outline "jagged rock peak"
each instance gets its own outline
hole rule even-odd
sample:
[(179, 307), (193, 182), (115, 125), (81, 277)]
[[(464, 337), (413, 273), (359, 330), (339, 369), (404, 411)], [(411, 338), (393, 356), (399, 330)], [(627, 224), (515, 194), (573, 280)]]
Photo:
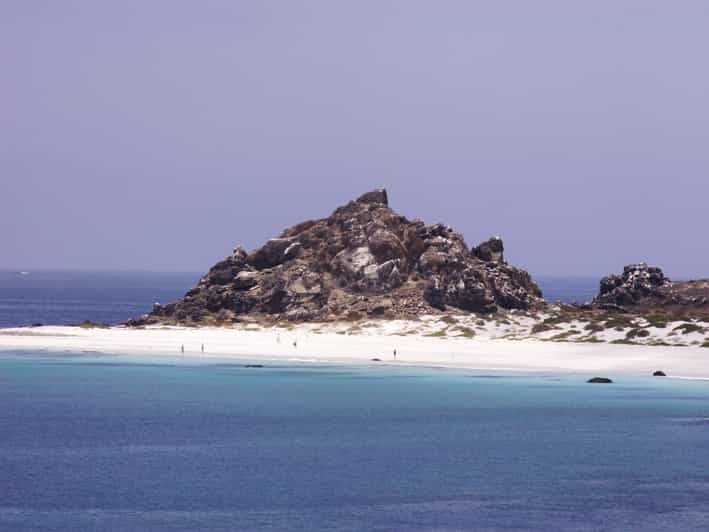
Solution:
[(407, 317), (454, 308), (466, 311), (493, 312), (498, 308), (523, 309), (544, 305), (540, 291), (527, 272), (504, 263), (502, 239), (494, 237), (472, 249), (468, 248), (461, 234), (442, 224), (427, 225), (419, 220), (409, 220), (393, 211), (388, 205), (386, 189), (376, 189), (336, 209), (328, 218), (298, 223), (249, 253), (238, 247), (225, 259), (214, 265), (182, 299), (156, 309), (149, 318), (154, 320), (203, 322), (234, 320), (240, 315), (269, 315), (278, 319), (301, 320), (331, 320), (364, 316)]
[(388, 198), (386, 189), (382, 188), (378, 188), (363, 194), (356, 200), (359, 203), (382, 204), (388, 207)]

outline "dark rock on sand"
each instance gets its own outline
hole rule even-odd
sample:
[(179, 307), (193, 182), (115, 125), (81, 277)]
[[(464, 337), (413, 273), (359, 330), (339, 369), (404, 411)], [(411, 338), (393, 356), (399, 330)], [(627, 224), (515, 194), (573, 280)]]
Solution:
[(660, 370), (658, 370), (653, 373), (653, 376), (658, 377), (665, 377), (666, 375), (666, 373)]
[(614, 382), (611, 379), (603, 377), (595, 377), (588, 380), (587, 383), (610, 383)]
[(530, 309), (545, 306), (541, 292), (528, 273), (504, 262), (502, 240), (496, 236), (470, 250), (461, 234), (442, 224), (427, 225), (419, 220), (409, 220), (389, 207), (387, 192), (383, 188), (366, 193), (335, 210), (329, 217), (297, 224), (250, 253), (237, 246), (230, 256), (214, 265), (181, 300), (153, 308), (152, 313), (128, 323), (134, 325), (163, 322), (212, 323), (229, 322), (249, 316), (296, 321), (328, 321), (372, 316), (388, 318), (409, 318), (450, 308), (490, 314), (498, 309)]

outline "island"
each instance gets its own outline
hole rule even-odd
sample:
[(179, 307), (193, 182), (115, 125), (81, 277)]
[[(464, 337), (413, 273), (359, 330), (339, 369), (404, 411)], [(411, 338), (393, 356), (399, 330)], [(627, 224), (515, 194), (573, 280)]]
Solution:
[(494, 236), (477, 245), (468, 246), (462, 234), (449, 226), (408, 219), (391, 209), (386, 189), (374, 189), (337, 208), (326, 218), (300, 222), (248, 253), (241, 245), (207, 271), (180, 300), (154, 305), (153, 311), (111, 328), (86, 322), (76, 327), (41, 327), (0, 330), (0, 348), (232, 357), (245, 357), (366, 364), (388, 363), (517, 371), (564, 371), (616, 376), (623, 373), (648, 375), (660, 367), (672, 378), (709, 378), (709, 336), (709, 280), (679, 281), (668, 280), (661, 268), (641, 262), (625, 266), (622, 273), (601, 278), (597, 296), (590, 302), (569, 304), (547, 302), (529, 272), (507, 262), (502, 238)]

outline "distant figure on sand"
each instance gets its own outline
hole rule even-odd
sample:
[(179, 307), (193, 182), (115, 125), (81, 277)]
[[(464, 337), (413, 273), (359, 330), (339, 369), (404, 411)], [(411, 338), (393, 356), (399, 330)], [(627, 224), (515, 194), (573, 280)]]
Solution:
[(184, 344), (182, 344), (181, 347), (181, 352), (184, 353)]
[(293, 341), (293, 347), (297, 349), (297, 339)]
[(394, 360), (396, 360), (397, 352), (396, 347), (393, 351), (393, 356)]
[(202, 342), (201, 347), (201, 352), (204, 353), (204, 345)]

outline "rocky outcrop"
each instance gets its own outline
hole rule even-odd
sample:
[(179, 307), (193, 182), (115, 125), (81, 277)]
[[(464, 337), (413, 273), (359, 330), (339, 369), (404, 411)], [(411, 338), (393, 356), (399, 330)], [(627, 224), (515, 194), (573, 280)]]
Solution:
[(604, 384), (613, 383), (612, 379), (604, 377), (594, 377), (587, 380), (587, 383), (599, 383)]
[(594, 301), (599, 304), (609, 304), (621, 306), (626, 305), (636, 305), (639, 301), (649, 298), (663, 298), (662, 288), (669, 282), (659, 267), (649, 266), (645, 263), (625, 265), (622, 275), (610, 275), (601, 279), (599, 294)]
[(526, 309), (543, 305), (540, 291), (527, 272), (504, 262), (502, 240), (495, 237), (469, 250), (462, 235), (441, 224), (427, 225), (418, 220), (409, 220), (390, 209), (386, 190), (379, 189), (367, 193), (337, 209), (328, 218), (303, 222), (290, 228), (250, 253), (237, 246), (231, 255), (213, 266), (181, 300), (163, 306), (157, 305), (151, 314), (131, 323), (135, 324), (165, 321), (190, 322), (226, 321), (245, 315), (263, 315), (295, 321), (331, 320), (369, 316), (406, 317), (453, 308), (468, 311), (490, 313), (499, 309)]
[(474, 247), (472, 251), (474, 255), (484, 261), (504, 262), (503, 254), (504, 248), (502, 240), (499, 236), (495, 236), (475, 247)]
[(591, 304), (596, 307), (603, 308), (635, 308), (642, 309), (673, 306), (680, 307), (690, 307), (709, 310), (709, 281), (699, 281), (673, 282), (665, 276), (660, 267), (650, 266), (645, 263), (625, 265), (622, 275), (610, 275), (601, 279), (599, 294)]

